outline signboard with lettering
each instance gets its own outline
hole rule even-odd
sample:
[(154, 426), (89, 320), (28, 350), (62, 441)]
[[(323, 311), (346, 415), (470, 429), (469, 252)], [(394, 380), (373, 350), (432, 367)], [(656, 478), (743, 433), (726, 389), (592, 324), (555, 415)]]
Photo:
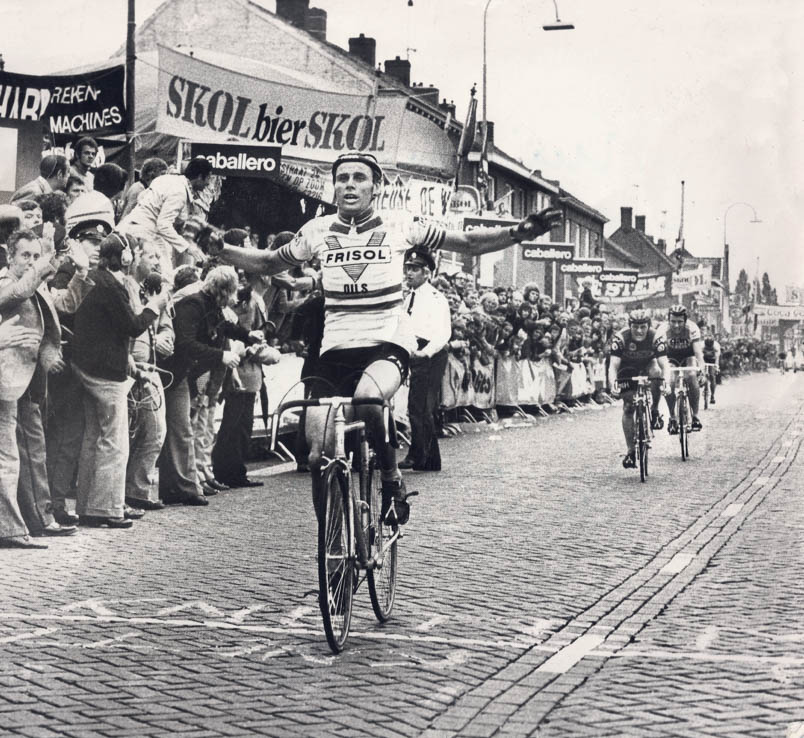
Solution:
[[(455, 147), (440, 121), (425, 116), (414, 106), (408, 106), (406, 96), (370, 96), (370, 88), (361, 94), (314, 89), (256, 77), (204, 61), (177, 50), (159, 47), (157, 130), (191, 140), (219, 141), (281, 146), (284, 156), (331, 163), (339, 154), (352, 150), (371, 152), (383, 163), (405, 162), (454, 171)], [(239, 61), (232, 56), (233, 67)]]
[(489, 217), (476, 216), (478, 217), (465, 217), (463, 219), (463, 231), (469, 231), (486, 228), (511, 227), (520, 221), (509, 218)]
[(394, 180), (385, 183), (375, 201), (375, 207), (379, 210), (401, 210), (411, 213), (425, 222), (452, 229), (460, 227), (460, 216), (449, 209), (453, 189), (449, 184), (415, 178), (404, 179), (398, 175)]
[(621, 283), (609, 283), (603, 284), (600, 299), (609, 303), (624, 303), (666, 295), (669, 275), (640, 275), (635, 284)]
[(604, 284), (614, 283), (623, 284), (636, 284), (639, 277), (639, 269), (604, 269), (598, 276), (598, 280)]
[(44, 121), (52, 134), (123, 133), (126, 129), (126, 119), (124, 99), (124, 65), (116, 66), (81, 74), (50, 76), (33, 76), (0, 71), (0, 119), (13, 125), (15, 121)]
[(755, 304), (752, 309), (755, 315), (774, 320), (774, 324), (780, 320), (792, 320), (797, 321), (804, 320), (804, 306), (787, 305), (783, 306), (775, 305)]
[(582, 259), (574, 259), (570, 262), (560, 263), (559, 270), (562, 274), (569, 275), (577, 274), (600, 275), (603, 271), (604, 259), (600, 258), (586, 258)]
[(538, 261), (547, 261), (570, 262), (573, 260), (575, 245), (573, 243), (557, 242), (540, 243), (533, 241), (529, 241), (521, 243), (522, 255), (523, 260)]
[(673, 274), (672, 290), (672, 294), (676, 296), (685, 294), (701, 292), (708, 290), (711, 286), (712, 273), (711, 266), (700, 264), (693, 269), (684, 269), (679, 272)]
[(265, 147), (234, 144), (221, 144), (192, 142), (190, 146), (191, 157), (204, 157), (212, 164), (214, 173), (219, 175), (267, 178), (273, 178), (279, 168), (281, 153), (281, 147)]

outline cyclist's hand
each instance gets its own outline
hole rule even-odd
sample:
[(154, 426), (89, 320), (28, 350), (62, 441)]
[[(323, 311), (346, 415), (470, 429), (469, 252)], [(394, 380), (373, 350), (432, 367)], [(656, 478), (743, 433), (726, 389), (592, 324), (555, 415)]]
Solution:
[(557, 208), (547, 208), (535, 213), (531, 213), (519, 222), (511, 231), (512, 236), (517, 242), (533, 239), (549, 231), (554, 227), (560, 225), (563, 219), (563, 211)]

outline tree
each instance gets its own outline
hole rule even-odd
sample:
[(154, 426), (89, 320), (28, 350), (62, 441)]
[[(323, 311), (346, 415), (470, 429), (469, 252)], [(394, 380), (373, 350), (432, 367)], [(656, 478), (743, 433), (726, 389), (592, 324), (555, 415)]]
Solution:
[(750, 295), (750, 289), (748, 276), (745, 269), (741, 269), (738, 276), (734, 291), (734, 294), (743, 298), (747, 301)]
[(772, 305), (777, 304), (775, 291), (771, 286), (768, 274), (766, 271), (762, 276), (761, 291), (761, 303)]

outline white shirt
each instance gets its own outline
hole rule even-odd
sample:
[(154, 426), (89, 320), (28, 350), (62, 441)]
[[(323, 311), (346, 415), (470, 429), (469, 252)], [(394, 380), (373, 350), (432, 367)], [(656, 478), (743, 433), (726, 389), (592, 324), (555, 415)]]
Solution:
[(413, 333), (420, 344), (419, 338), (427, 342), (418, 352), (429, 359), (440, 351), (447, 343), (451, 335), (451, 316), (447, 299), (428, 282), (424, 282), (417, 288), (409, 293), (405, 299), (404, 310), (410, 317), (410, 322)]
[(180, 219), (185, 221), (189, 214), (193, 199), (193, 192), (188, 179), (183, 175), (167, 174), (154, 179), (150, 186), (138, 196), (137, 203), (130, 213), (122, 219), (118, 226), (118, 230), (154, 241), (164, 248), (166, 246), (179, 253), (183, 253), (188, 247), (188, 242), (175, 230), (175, 222)]

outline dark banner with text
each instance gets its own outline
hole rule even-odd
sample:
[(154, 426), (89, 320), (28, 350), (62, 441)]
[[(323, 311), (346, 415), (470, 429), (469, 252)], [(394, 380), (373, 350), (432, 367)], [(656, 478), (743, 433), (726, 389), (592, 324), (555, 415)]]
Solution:
[(598, 276), (599, 282), (606, 284), (612, 283), (623, 284), (636, 284), (639, 278), (639, 269), (613, 269), (604, 269)]
[(581, 258), (560, 264), (559, 270), (562, 274), (569, 275), (577, 274), (592, 275), (598, 276), (602, 274), (604, 267), (604, 259), (600, 258)]
[(37, 76), (0, 72), (0, 120), (12, 123), (16, 121), (41, 121), (46, 122), (50, 132), (55, 135), (76, 135), (90, 133), (124, 133), (126, 129), (126, 119), (124, 97), (124, 65), (111, 67), (82, 74), (51, 76)]
[(551, 243), (523, 242), (521, 246), (523, 260), (536, 261), (552, 261), (568, 263), (572, 261), (574, 254), (575, 245), (572, 243), (567, 243), (555, 242)]
[(192, 141), (190, 148), (192, 157), (204, 157), (213, 165), (213, 173), (226, 176), (274, 178), (280, 167), (281, 147), (265, 147), (231, 144), (200, 143)]

